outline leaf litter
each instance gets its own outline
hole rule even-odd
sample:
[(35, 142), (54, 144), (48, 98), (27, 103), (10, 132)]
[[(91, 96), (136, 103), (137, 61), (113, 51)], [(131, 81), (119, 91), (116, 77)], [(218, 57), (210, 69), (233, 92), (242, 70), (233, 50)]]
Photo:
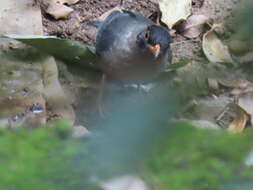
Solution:
[(197, 38), (202, 32), (203, 34), (204, 29), (204, 25), (211, 22), (211, 19), (206, 16), (202, 14), (198, 14), (194, 13), (196, 14), (191, 15), (188, 19), (178, 26), (180, 34), (188, 38)]
[(44, 5), (45, 6), (41, 6), (46, 10), (44, 11), (53, 17), (53, 18), (58, 19), (66, 19), (70, 14), (70, 13), (74, 11), (75, 10), (70, 7), (66, 6), (66, 4), (69, 5), (71, 5), (76, 3), (80, 0), (50, 0), (44, 1), (42, 0), (42, 2)]
[(251, 92), (242, 93), (239, 97), (238, 100), (238, 105), (250, 116), (251, 126), (253, 123), (253, 91), (249, 91)]
[(68, 17), (71, 12), (73, 12), (73, 9), (69, 7), (62, 4), (55, 2), (57, 3), (52, 2), (52, 4), (51, 2), (45, 11), (56, 19), (64, 19)]
[(203, 38), (202, 47), (205, 54), (208, 60), (212, 63), (230, 63), (234, 64), (234, 60), (233, 60), (228, 48), (219, 38), (215, 32), (215, 29), (221, 27), (221, 25), (219, 24), (214, 24), (210, 30), (204, 34)]
[[(198, 38), (203, 32), (203, 26), (207, 21), (208, 23), (208, 18), (204, 18), (205, 16), (200, 14), (197, 16), (196, 17), (196, 13), (191, 16), (191, 8), (188, 8), (192, 6), (191, 5), (185, 8), (185, 9), (189, 11), (185, 11), (185, 13), (181, 15), (180, 19), (175, 19), (172, 21), (171, 22), (171, 27), (175, 26), (176, 25), (183, 20), (187, 20), (184, 22), (188, 23), (184, 26), (183, 32), (181, 34), (178, 30), (177, 32), (183, 36), (187, 37), (188, 38)], [(219, 41), (219, 38), (215, 31), (216, 30), (211, 31), (214, 32), (211, 36), (214, 34), (215, 34)], [(60, 2), (63, 4), (72, 4), (62, 1)], [(216, 59), (219, 58), (219, 56), (217, 56)], [(223, 42), (222, 45), (224, 45)], [(225, 60), (227, 61), (226, 58)], [(67, 16), (66, 18), (68, 18)], [(70, 16), (69, 18), (71, 18)], [(185, 16), (182, 16), (183, 15)], [(212, 55), (212, 52), (211, 53)]]
[(173, 26), (183, 20), (186, 20), (188, 16), (190, 16), (192, 9), (192, 0), (183, 0), (185, 1), (179, 0), (160, 0), (159, 3), (159, 7), (162, 13), (162, 15), (161, 20), (167, 25), (169, 29), (172, 29)]

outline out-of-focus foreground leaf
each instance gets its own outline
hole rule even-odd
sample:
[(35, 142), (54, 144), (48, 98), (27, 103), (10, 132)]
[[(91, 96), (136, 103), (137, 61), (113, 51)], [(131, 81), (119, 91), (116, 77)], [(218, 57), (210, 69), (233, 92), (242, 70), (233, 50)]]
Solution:
[[(252, 134), (248, 133), (234, 134), (219, 130), (201, 129), (195, 128), (185, 123), (180, 124), (171, 124), (168, 131), (165, 125), (166, 131), (162, 130), (159, 140), (153, 136), (147, 137), (140, 137), (152, 142), (157, 142), (151, 154), (141, 158), (141, 162), (135, 163), (134, 171), (143, 176), (147, 183), (155, 190), (165, 190), (169, 189), (186, 190), (201, 190), (220, 189), (224, 185), (232, 183), (237, 186), (235, 179), (246, 177), (251, 182), (253, 178), (253, 169), (252, 164), (246, 167), (244, 163), (252, 148)], [(90, 184), (89, 178), (95, 175), (95, 170), (109, 174), (117, 169), (126, 162), (114, 162), (108, 167), (103, 167), (109, 163), (106, 160), (108, 155), (104, 155), (98, 160), (94, 159), (101, 155), (94, 149), (92, 144), (97, 142), (97, 138), (91, 138), (84, 140), (80, 140), (69, 138), (69, 129), (63, 122), (56, 126), (45, 127), (30, 131), (25, 129), (14, 131), (4, 130), (0, 130), (0, 168), (2, 172), (0, 175), (0, 189), (25, 190), (29, 189), (48, 190), (65, 190), (73, 189), (98, 190), (95, 184)], [(128, 156), (126, 144), (119, 143), (119, 139), (116, 138), (120, 149), (124, 156)], [(112, 153), (115, 157), (119, 149), (109, 150), (114, 147), (113, 145), (102, 152)], [(137, 156), (143, 155), (143, 151), (135, 152)], [(243, 185), (244, 180), (237, 182)], [(143, 146), (142, 140), (139, 140), (140, 145)], [(152, 146), (146, 146), (149, 150)], [(220, 190), (228, 190), (225, 187)]]
[[(63, 121), (58, 124), (53, 126), (46, 126), (30, 131), (26, 129), (23, 129), (15, 131), (11, 131), (3, 129), (0, 130), (0, 170), (5, 172), (0, 173), (0, 189), (24, 190), (28, 189), (45, 190), (63, 190), (76, 189), (99, 190), (94, 186), (88, 183), (87, 170), (87, 166), (85, 158), (87, 158), (87, 152), (86, 143), (70, 138), (70, 129)], [(82, 159), (78, 159), (77, 155), (83, 158)]]
[(32, 35), (17, 35), (13, 34), (11, 35), (7, 35), (5, 36), (19, 41), (32, 46), (48, 54), (52, 55), (56, 58), (64, 61), (68, 63), (75, 63), (80, 65), (89, 67), (93, 68), (97, 67), (91, 62), (95, 60), (95, 56), (87, 45), (83, 44), (79, 42), (65, 39), (61, 39), (54, 36)]
[(202, 190), (219, 189), (224, 185), (238, 178), (252, 180), (253, 174), (252, 164), (248, 169), (244, 164), (253, 144), (251, 143), (252, 135), (251, 133), (243, 133), (239, 134), (229, 133), (225, 131), (217, 130), (192, 128), (188, 123), (172, 124), (174, 131), (170, 131), (171, 135), (166, 134), (166, 138), (161, 138), (157, 148), (153, 155), (149, 157), (149, 161), (143, 173), (144, 178), (151, 184), (154, 190), (172, 189), (183, 190)]

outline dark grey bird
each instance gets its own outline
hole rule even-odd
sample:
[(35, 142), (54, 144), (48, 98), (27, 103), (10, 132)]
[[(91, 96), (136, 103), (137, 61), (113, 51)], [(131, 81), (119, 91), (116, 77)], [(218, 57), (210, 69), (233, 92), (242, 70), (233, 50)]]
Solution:
[(139, 14), (127, 11), (113, 11), (102, 23), (98, 24), (98, 30), (96, 38), (96, 53), (100, 60), (100, 66), (104, 73), (125, 84), (130, 84), (134, 83), (139, 84), (149, 82), (159, 73), (165, 69), (171, 62), (171, 55), (170, 44), (172, 39), (167, 30), (161, 26), (159, 26), (150, 20)]

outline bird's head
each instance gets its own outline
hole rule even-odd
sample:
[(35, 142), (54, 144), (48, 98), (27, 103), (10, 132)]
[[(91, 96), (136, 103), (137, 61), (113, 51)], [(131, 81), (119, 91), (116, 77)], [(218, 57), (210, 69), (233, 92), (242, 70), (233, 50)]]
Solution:
[(167, 30), (160, 26), (155, 25), (151, 25), (137, 35), (137, 43), (139, 47), (140, 48), (145, 51), (148, 51), (153, 54), (153, 55), (155, 59), (159, 57), (162, 54), (169, 48), (170, 44), (172, 41), (172, 39), (170, 35)]

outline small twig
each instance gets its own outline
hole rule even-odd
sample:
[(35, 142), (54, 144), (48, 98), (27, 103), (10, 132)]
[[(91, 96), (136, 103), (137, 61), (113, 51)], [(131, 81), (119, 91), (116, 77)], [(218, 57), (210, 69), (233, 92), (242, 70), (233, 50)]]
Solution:
[(215, 118), (217, 122), (220, 122), (222, 118), (229, 109), (229, 107), (227, 104), (225, 107), (219, 115)]
[(199, 42), (202, 40), (197, 39), (193, 39), (191, 40), (186, 40), (178, 42), (173, 42), (172, 45), (182, 44), (183, 43), (195, 42)]

